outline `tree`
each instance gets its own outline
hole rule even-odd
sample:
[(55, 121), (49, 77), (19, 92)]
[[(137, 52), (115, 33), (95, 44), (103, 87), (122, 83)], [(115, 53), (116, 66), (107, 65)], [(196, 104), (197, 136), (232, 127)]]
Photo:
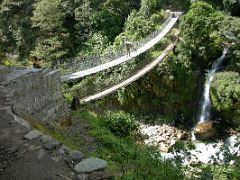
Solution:
[(223, 21), (220, 24), (219, 28), (219, 32), (218, 32), (221, 37), (223, 37), (225, 43), (229, 43), (229, 44), (233, 43), (235, 44), (230, 47), (230, 53), (229, 51), (230, 57), (229, 55), (230, 60), (228, 66), (225, 68), (229, 71), (235, 71), (239, 73), (240, 73), (240, 32), (240, 18), (238, 18), (230, 16), (225, 16)]
[(32, 6), (34, 2), (30, 0), (3, 0), (0, 4), (0, 53), (7, 54), (11, 54), (16, 55), (21, 59), (27, 58), (29, 54), (31, 49), (34, 42), (34, 34), (31, 28), (31, 23), (30, 16), (32, 12)]
[(69, 34), (63, 26), (65, 14), (61, 6), (61, 0), (50, 0), (52, 1), (45, 0), (41, 0), (35, 5), (35, 9), (33, 13), (32, 22), (33, 26), (37, 33), (37, 39), (34, 51), (32, 51), (31, 56), (35, 57), (40, 60), (44, 60), (47, 62), (51, 62), (52, 66), (60, 59), (67, 55), (68, 51), (68, 42)]
[(221, 12), (215, 10), (211, 5), (205, 2), (201, 1), (197, 1), (191, 5), (189, 12), (184, 16), (180, 24), (181, 32), (181, 36), (186, 47), (186, 48), (192, 52), (192, 57), (195, 61), (196, 65), (205, 69), (209, 62), (219, 56), (220, 52), (222, 48), (222, 43), (223, 39), (217, 35), (219, 21), (220, 23), (224, 16)]
[(74, 12), (75, 14), (75, 20), (77, 21), (76, 26), (76, 28), (78, 32), (78, 41), (81, 42), (86, 41), (93, 33), (93, 9), (92, 9), (90, 0), (83, 0), (83, 2), (76, 8)]
[(122, 22), (122, 26), (121, 27), (125, 26), (124, 25), (125, 20), (128, 16), (132, 10), (139, 10), (140, 6), (140, 4), (141, 0), (108, 0), (104, 3), (104, 7), (105, 7), (115, 13), (118, 14), (119, 17), (121, 22)]
[(122, 23), (117, 13), (107, 8), (104, 7), (100, 10), (95, 12), (94, 15), (94, 27), (97, 29), (95, 30), (101, 32), (104, 36), (108, 37), (109, 42), (113, 42), (116, 36), (120, 34), (122, 31)]
[(211, 97), (214, 111), (222, 118), (231, 124), (232, 123), (235, 125), (240, 125), (240, 74), (239, 74), (235, 72), (224, 72), (222, 73), (218, 73), (216, 74), (213, 82), (211, 88)]

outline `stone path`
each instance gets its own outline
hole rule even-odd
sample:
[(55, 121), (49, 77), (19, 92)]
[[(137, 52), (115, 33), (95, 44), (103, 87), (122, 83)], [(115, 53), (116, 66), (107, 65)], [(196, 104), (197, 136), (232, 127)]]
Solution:
[(74, 167), (75, 171), (79, 173), (90, 173), (94, 171), (104, 170), (106, 168), (107, 164), (108, 163), (104, 160), (102, 160), (98, 158), (89, 158), (87, 159), (86, 159), (78, 164)]
[(7, 180), (71, 180), (80, 179), (78, 180), (98, 179), (104, 177), (106, 174), (105, 170), (107, 166), (107, 162), (98, 158), (92, 157), (88, 158), (81, 152), (77, 150), (72, 150), (53, 138), (40, 132), (40, 131), (34, 129), (30, 130), (28, 126), (27, 128), (14, 121), (17, 117), (9, 111), (10, 114), (8, 114), (0, 108), (0, 179)]

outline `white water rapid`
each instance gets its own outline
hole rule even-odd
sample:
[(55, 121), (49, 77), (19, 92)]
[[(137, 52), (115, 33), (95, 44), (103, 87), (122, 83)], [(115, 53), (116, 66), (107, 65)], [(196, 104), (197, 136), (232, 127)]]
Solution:
[(211, 110), (210, 93), (210, 88), (211, 82), (213, 79), (215, 72), (218, 71), (222, 64), (225, 58), (227, 53), (228, 53), (228, 48), (224, 48), (223, 52), (221, 57), (216, 60), (212, 65), (212, 69), (207, 73), (207, 79), (205, 83), (204, 91), (201, 102), (201, 106), (199, 122), (201, 123), (202, 122), (210, 120), (211, 116)]
[[(175, 138), (176, 136), (172, 134), (172, 129), (176, 132), (178, 131), (177, 128), (167, 125), (157, 125), (145, 124), (141, 123), (139, 127), (140, 131), (144, 138), (144, 143), (149, 146), (154, 146), (159, 148), (160, 154), (159, 158), (164, 160), (167, 159), (181, 159), (181, 161), (184, 166), (188, 166), (195, 163), (214, 164), (226, 164), (237, 163), (229, 157), (235, 156), (240, 157), (240, 134), (232, 135), (226, 138), (212, 142), (205, 143), (200, 141), (196, 141), (195, 142), (196, 138), (191, 140), (194, 140), (194, 148), (186, 148), (182, 149), (174, 148), (167, 152), (162, 152), (163, 148), (160, 147), (164, 146), (168, 146)], [(193, 133), (193, 138), (195, 137)]]

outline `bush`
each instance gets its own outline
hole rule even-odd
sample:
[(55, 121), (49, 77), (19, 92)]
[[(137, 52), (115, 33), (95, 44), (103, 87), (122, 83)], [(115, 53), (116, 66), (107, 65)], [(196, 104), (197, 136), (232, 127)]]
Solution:
[(137, 139), (128, 136), (124, 137), (115, 136), (107, 127), (103, 127), (103, 122), (106, 123), (103, 119), (107, 120), (116, 119), (117, 115), (124, 119), (128, 119), (135, 120), (132, 116), (123, 112), (109, 112), (104, 115), (99, 120), (99, 117), (95, 112), (83, 111), (74, 112), (75, 115), (88, 122), (91, 126), (91, 135), (101, 142), (99, 147), (95, 154), (95, 155), (104, 159), (109, 162), (109, 166), (110, 172), (115, 172), (116, 176), (115, 179), (132, 180), (140, 180), (144, 179), (149, 180), (155, 179), (162, 180), (169, 180), (184, 179), (182, 171), (182, 166), (178, 165), (173, 160), (169, 161), (159, 159), (160, 155), (158, 150), (152, 147), (148, 147), (143, 144), (136, 143)]
[(222, 73), (217, 73), (215, 76), (211, 89), (211, 98), (213, 106), (213, 110), (220, 116), (226, 120), (231, 124), (236, 125), (240, 125), (240, 76), (238, 73), (234, 72), (224, 72)]
[(126, 136), (130, 135), (133, 131), (137, 130), (137, 123), (135, 122), (135, 118), (129, 114), (122, 112), (123, 111), (117, 112), (110, 112), (110, 111), (106, 113), (101, 117), (102, 123), (103, 125), (108, 128), (111, 132), (117, 136)]

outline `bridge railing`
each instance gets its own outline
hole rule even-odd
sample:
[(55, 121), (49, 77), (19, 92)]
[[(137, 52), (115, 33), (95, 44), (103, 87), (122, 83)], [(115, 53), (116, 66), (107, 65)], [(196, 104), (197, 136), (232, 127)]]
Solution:
[[(82, 103), (101, 98), (113, 93), (114, 92), (119, 89), (135, 81), (146, 74), (148, 72), (153, 69), (156, 65), (166, 57), (169, 52), (170, 51), (175, 47), (173, 46), (177, 43), (177, 39), (175, 41), (166, 47), (159, 57), (155, 59), (151, 58), (146, 61), (140, 61), (136, 62), (132, 61), (128, 62), (127, 63), (128, 70), (122, 71), (121, 71), (120, 75), (118, 72), (112, 73), (111, 71), (111, 76), (109, 79), (108, 72), (98, 79), (95, 78), (91, 79), (86, 79), (81, 82), (82, 83), (77, 84), (70, 89), (68, 88), (63, 89), (63, 93), (70, 94), (77, 97), (82, 100), (81, 101)], [(132, 66), (130, 65), (134, 65), (131, 63), (133, 63), (136, 65)]]
[(146, 66), (146, 65), (152, 61), (152, 59), (151, 58), (144, 61), (138, 60), (140, 59), (135, 59), (135, 61), (128, 61), (127, 64), (127, 70), (123, 71), (120, 72), (122, 73), (115, 72), (111, 72), (111, 77), (109, 77), (109, 73), (107, 69), (104, 73), (100, 76), (102, 77), (91, 79), (85, 79), (71, 88), (63, 88), (62, 92), (72, 94), (73, 96), (77, 95), (78, 98), (81, 99), (93, 94), (103, 91), (117, 84), (134, 75), (141, 69)]
[[(94, 67), (111, 61), (119, 58), (127, 54), (126, 48), (124, 47), (121, 48), (121, 49), (116, 52), (112, 49), (111, 48), (110, 53), (102, 55), (99, 54), (99, 55), (84, 57), (77, 57), (66, 60), (61, 64), (57, 64), (56, 68), (64, 69), (63, 70), (62, 74), (68, 74), (79, 71), (89, 69)], [(172, 17), (172, 13), (165, 21), (161, 26), (161, 27), (146, 37), (136, 42), (133, 42), (135, 50), (140, 48), (149, 41), (155, 38), (168, 24), (171, 21)]]

